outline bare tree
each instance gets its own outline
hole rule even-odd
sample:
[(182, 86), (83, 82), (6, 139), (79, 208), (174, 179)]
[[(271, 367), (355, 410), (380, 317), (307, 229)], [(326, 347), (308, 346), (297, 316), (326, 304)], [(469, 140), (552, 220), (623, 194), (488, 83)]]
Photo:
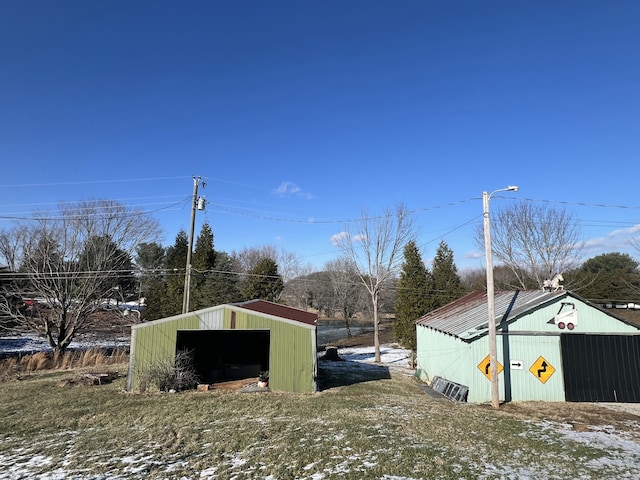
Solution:
[(313, 266), (309, 263), (304, 263), (301, 258), (301, 257), (294, 253), (281, 248), (278, 253), (276, 261), (277, 260), (279, 271), (285, 283), (295, 278), (313, 273)]
[(6, 300), (8, 295), (0, 297), (0, 323), (18, 331), (31, 331), (44, 335), (55, 352), (64, 352), (75, 336), (90, 327), (91, 314), (100, 300), (116, 289), (132, 284), (132, 258), (137, 244), (156, 240), (159, 230), (157, 222), (145, 215), (143, 211), (129, 208), (114, 201), (98, 200), (62, 205), (57, 212), (37, 212), (32, 219), (23, 221), (0, 235), (0, 257), (12, 270), (12, 281), (4, 286), (5, 292), (35, 299), (30, 309), (18, 308)]
[(362, 286), (353, 263), (344, 257), (330, 261), (325, 264), (324, 269), (327, 273), (329, 277), (333, 294), (335, 307), (339, 310), (345, 325), (347, 336), (351, 338), (351, 319), (362, 305)]
[(231, 255), (238, 273), (246, 273), (252, 270), (263, 259), (268, 258), (277, 262), (278, 258), (278, 252), (276, 247), (272, 245), (266, 245), (259, 247), (247, 247), (239, 251), (233, 251)]
[[(266, 259), (270, 259), (274, 261), (278, 267), (278, 271), (286, 285), (294, 279), (301, 276), (307, 275), (313, 272), (313, 268), (311, 264), (304, 264), (299, 256), (282, 248), (279, 250), (273, 245), (264, 245), (257, 247), (247, 247), (239, 251), (233, 251), (232, 256), (235, 268), (238, 274), (246, 274), (254, 269), (258, 264)], [(241, 278), (240, 283), (243, 284), (247, 281), (247, 277)], [(288, 294), (292, 293), (290, 288)], [(278, 297), (278, 301), (282, 300)]]
[(300, 270), (299, 274), (285, 283), (285, 288), (281, 296), (281, 300), (285, 301), (288, 305), (305, 310), (313, 306), (313, 301), (315, 296), (314, 292), (316, 289), (315, 287), (318, 281), (316, 274), (319, 272), (313, 272), (313, 267), (310, 265)]
[(394, 211), (385, 210), (381, 216), (370, 217), (364, 209), (361, 213), (361, 218), (354, 223), (352, 228), (347, 227), (345, 231), (334, 237), (334, 241), (347, 261), (354, 266), (358, 277), (365, 287), (370, 297), (373, 316), (374, 333), (375, 361), (380, 363), (379, 319), (380, 295), (383, 287), (397, 276), (401, 267), (403, 248), (407, 242), (414, 239), (415, 234), (412, 217), (404, 205), (398, 205)]
[(634, 226), (635, 231), (635, 235), (629, 242), (629, 243), (634, 250), (640, 255), (640, 237), (638, 234), (638, 230), (637, 232), (638, 225)]
[[(492, 241), (492, 250), (497, 260), (511, 270), (519, 287), (523, 289), (534, 287), (539, 288), (555, 274), (577, 267), (584, 244), (581, 240), (577, 222), (567, 210), (520, 202), (511, 207), (500, 211), (491, 217)], [(482, 227), (479, 227), (476, 236), (476, 244), (479, 248), (484, 249), (484, 238)]]

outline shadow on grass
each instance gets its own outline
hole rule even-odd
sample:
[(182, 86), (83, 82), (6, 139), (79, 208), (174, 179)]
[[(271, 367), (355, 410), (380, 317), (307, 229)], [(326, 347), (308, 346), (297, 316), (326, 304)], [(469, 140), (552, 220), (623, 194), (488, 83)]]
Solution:
[[(354, 361), (342, 361), (322, 360), (318, 360), (318, 383), (320, 391), (360, 383), (392, 378), (388, 367), (381, 365), (375, 365)], [(368, 358), (370, 355), (362, 354), (363, 359)]]

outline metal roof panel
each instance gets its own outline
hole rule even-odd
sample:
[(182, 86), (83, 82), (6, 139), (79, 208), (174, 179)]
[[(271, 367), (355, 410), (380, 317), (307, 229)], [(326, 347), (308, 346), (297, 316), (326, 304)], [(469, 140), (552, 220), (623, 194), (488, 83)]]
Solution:
[[(447, 305), (433, 311), (416, 320), (416, 324), (468, 340), (484, 335), (488, 329), (488, 315), (487, 296), (485, 291), (477, 291), (469, 294)], [(566, 291), (548, 292), (537, 290), (526, 290), (522, 291), (498, 291), (494, 293), (495, 316), (496, 324), (516, 318), (523, 313), (540, 306), (567, 293)]]

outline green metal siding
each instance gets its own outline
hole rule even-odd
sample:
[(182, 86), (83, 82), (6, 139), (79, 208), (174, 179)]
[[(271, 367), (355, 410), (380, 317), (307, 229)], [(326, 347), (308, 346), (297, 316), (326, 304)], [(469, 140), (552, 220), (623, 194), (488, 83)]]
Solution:
[[(571, 331), (559, 329), (554, 323), (549, 323), (559, 311), (561, 303), (557, 302), (531, 311), (509, 324), (498, 326), (497, 345), (497, 356), (504, 369), (499, 375), (500, 399), (512, 401), (538, 400), (545, 401), (565, 401), (565, 397), (560, 340), (560, 333), (571, 335)], [(488, 335), (480, 337), (468, 344), (456, 337), (417, 325), (417, 375), (421, 380), (431, 382), (435, 375), (469, 387), (468, 402), (485, 402), (491, 400), (491, 382), (478, 367), (489, 354)], [(565, 299), (574, 303), (578, 314), (578, 323), (573, 333), (638, 333), (638, 329), (617, 319), (594, 307), (575, 298)], [(541, 358), (556, 371), (543, 382), (538, 378), (536, 363)], [(515, 367), (518, 362), (522, 362), (522, 369)], [(510, 368), (513, 360), (515, 368)]]
[[(512, 401), (526, 401), (530, 400), (549, 401), (565, 401), (564, 384), (562, 370), (560, 342), (560, 336), (540, 336), (505, 335), (498, 336), (499, 352), (499, 358), (505, 369), (500, 376), (500, 385), (501, 399)], [(550, 372), (552, 368), (556, 371), (543, 382), (536, 374), (539, 366), (536, 362), (540, 359), (548, 365), (544, 368)], [(522, 362), (522, 369), (511, 368), (512, 361), (516, 364)], [(505, 351), (508, 355), (503, 354)]]
[(455, 379), (467, 378), (465, 371), (470, 361), (469, 357), (472, 349), (471, 345), (463, 342), (455, 337), (445, 335), (433, 330), (418, 325), (417, 330), (417, 374), (420, 379), (430, 383), (436, 375), (460, 383), (464, 383)]
[[(271, 318), (263, 316), (258, 313), (243, 311), (236, 311), (235, 320), (235, 329), (270, 330), (270, 358), (269, 385), (271, 389), (275, 390), (304, 393), (313, 392), (315, 388), (316, 364), (315, 329), (302, 325), (298, 325), (284, 321), (275, 321)], [(231, 311), (226, 311), (224, 323), (225, 330), (231, 327)]]
[[(561, 371), (561, 362), (559, 344), (559, 336), (527, 336), (497, 335), (497, 356), (504, 370), (499, 374), (500, 400), (526, 400), (564, 401), (564, 387)], [(429, 382), (436, 376), (467, 386), (469, 390), (467, 401), (472, 402), (483, 402), (491, 400), (491, 382), (481, 369), (489, 352), (487, 335), (471, 343), (466, 343), (452, 336), (446, 336), (427, 328), (418, 326), (417, 334), (418, 342), (417, 362), (418, 366), (417, 373), (421, 380)], [(541, 355), (557, 371), (543, 384), (528, 370)], [(522, 369), (510, 370), (511, 360), (518, 360), (522, 362)], [(505, 351), (509, 353), (505, 359)]]
[(141, 374), (148, 370), (154, 363), (168, 360), (173, 361), (175, 354), (177, 330), (198, 328), (200, 321), (198, 317), (194, 315), (184, 318), (177, 318), (173, 320), (162, 321), (142, 326), (133, 330), (131, 346), (128, 385), (128, 390), (138, 388)]
[(234, 317), (233, 328), (237, 330), (270, 330), (269, 367), (269, 385), (272, 390), (306, 393), (314, 392), (316, 388), (317, 365), (316, 354), (316, 329), (312, 326), (255, 312), (227, 306), (222, 306), (197, 312), (186, 318), (177, 317), (157, 321), (134, 327), (132, 335), (128, 385), (129, 390), (138, 388), (141, 374), (157, 361), (175, 358), (177, 330), (232, 329), (232, 314)]
[[(575, 305), (578, 317), (578, 322), (574, 332), (577, 333), (623, 333), (638, 332), (637, 328), (621, 321), (596, 308), (573, 297), (570, 297), (565, 300)], [(526, 315), (520, 318), (510, 327), (511, 331), (529, 331), (559, 333), (573, 333), (566, 330), (561, 330), (554, 324), (548, 323), (559, 311), (562, 302), (556, 302), (543, 308), (533, 310)]]

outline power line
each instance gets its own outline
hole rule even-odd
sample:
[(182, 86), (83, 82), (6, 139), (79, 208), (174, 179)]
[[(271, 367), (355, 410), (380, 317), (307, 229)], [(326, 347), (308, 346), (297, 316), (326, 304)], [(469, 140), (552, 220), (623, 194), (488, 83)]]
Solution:
[[(129, 203), (130, 200), (150, 200), (166, 198), (177, 198), (183, 199), (185, 196), (182, 194), (178, 195), (151, 196), (145, 197), (134, 197), (115, 199), (109, 199), (113, 201), (131, 206), (135, 206), (152, 205), (167, 202), (139, 203)], [(75, 205), (82, 201), (62, 201), (60, 202), (48, 202), (30, 203), (8, 204), (0, 204), (0, 207), (21, 207), (54, 205), (59, 208), (65, 205)], [(5, 212), (5, 214), (12, 213), (31, 213), (29, 212)]]
[(579, 206), (584, 207), (592, 207), (612, 209), (621, 209), (640, 210), (640, 206), (618, 205), (595, 203), (577, 202), (557, 200), (539, 199), (523, 198), (522, 200), (526, 201), (546, 203), (555, 203), (559, 204)]
[(0, 188), (21, 188), (40, 187), (57, 186), (80, 185), (115, 183), (125, 183), (149, 181), (172, 180), (190, 178), (185, 176), (179, 176), (175, 177), (153, 177), (129, 179), (100, 180), (78, 181), (70, 182), (40, 183), (26, 184), (0, 185)]
[[(105, 211), (104, 205), (96, 204), (94, 207), (104, 211), (91, 213), (92, 216), (101, 217), (126, 218), (135, 216), (146, 215), (168, 210), (185, 203), (188, 199), (178, 201), (155, 209), (141, 211), (137, 210), (132, 210), (135, 206), (119, 204), (114, 205), (120, 212), (114, 214), (112, 211)], [(7, 220), (42, 221), (51, 221), (69, 219), (85, 218), (88, 214), (68, 215), (48, 216), (43, 214), (42, 216), (38, 214), (42, 212), (37, 212), (31, 216), (22, 216), (0, 215), (0, 219)], [(69, 209), (68, 212), (73, 212), (75, 211), (82, 212), (84, 208), (76, 208), (74, 209)], [(165, 205), (159, 202), (156, 204)]]
[[(296, 223), (313, 225), (314, 224), (343, 224), (352, 223), (364, 220), (373, 220), (383, 218), (383, 216), (379, 215), (370, 216), (347, 219), (337, 219), (319, 220), (310, 215), (305, 219), (290, 219), (279, 217), (262, 215), (240, 211), (244, 207), (237, 207), (216, 203), (210, 203), (211, 206), (230, 214), (263, 220), (287, 223)], [(470, 202), (476, 199), (471, 198), (450, 203), (410, 210), (407, 213), (413, 214), (450, 207)]]

